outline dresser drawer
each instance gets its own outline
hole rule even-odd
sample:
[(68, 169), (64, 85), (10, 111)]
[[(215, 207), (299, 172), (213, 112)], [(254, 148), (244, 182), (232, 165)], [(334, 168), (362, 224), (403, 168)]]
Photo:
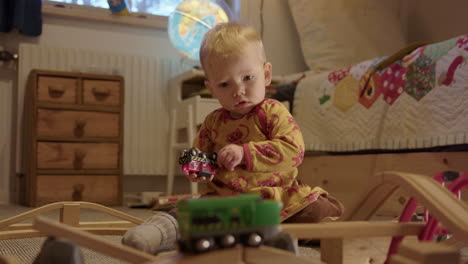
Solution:
[(99, 80), (83, 80), (83, 104), (100, 105), (107, 105), (116, 106), (120, 105), (120, 82), (115, 81)]
[(125, 91), (123, 76), (114, 75), (44, 70), (32, 70), (29, 76), (25, 93), (24, 126), (22, 160), (24, 175), (19, 182), (20, 203), (30, 206), (37, 206), (53, 202), (77, 200), (93, 202), (109, 205), (120, 205), (122, 200), (123, 148), (123, 124), (124, 111), (123, 106)]
[(42, 204), (60, 201), (83, 201), (94, 202), (109, 205), (118, 205), (119, 197), (119, 176), (113, 175), (37, 175), (37, 199)]
[(113, 169), (119, 168), (119, 144), (113, 143), (87, 143), (37, 142), (37, 168), (42, 169)]
[(80, 138), (81, 137), (119, 137), (119, 114), (99, 112), (78, 111), (58, 110), (38, 109), (37, 122), (37, 136), (63, 136)]
[(37, 97), (39, 102), (67, 103), (76, 103), (76, 96), (77, 92), (78, 82), (76, 78), (53, 77), (43, 76), (39, 76), (38, 78)]

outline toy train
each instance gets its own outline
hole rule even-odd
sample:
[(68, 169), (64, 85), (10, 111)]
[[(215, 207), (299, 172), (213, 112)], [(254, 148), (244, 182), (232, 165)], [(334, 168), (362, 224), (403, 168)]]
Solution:
[(257, 247), (280, 232), (280, 216), (281, 204), (275, 201), (269, 200), (264, 200), (257, 194), (245, 194), (236, 196), (217, 198), (205, 198), (193, 200), (179, 201), (177, 217), (179, 228), (180, 237), (178, 242), (180, 251), (187, 253), (200, 253), (209, 251), (218, 248), (225, 248), (232, 247), (239, 243), (251, 247)]
[(190, 148), (192, 149), (182, 151), (179, 158), (179, 162), (182, 166), (182, 170), (187, 176), (191, 173), (195, 173), (199, 177), (204, 177), (209, 178), (213, 175), (215, 175), (218, 167), (216, 162), (217, 156), (216, 152), (209, 153), (200, 151), (195, 148)]

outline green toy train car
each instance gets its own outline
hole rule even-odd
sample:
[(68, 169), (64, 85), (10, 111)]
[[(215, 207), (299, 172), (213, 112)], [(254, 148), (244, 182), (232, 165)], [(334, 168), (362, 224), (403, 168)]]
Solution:
[(178, 205), (178, 210), (177, 217), (179, 225), (180, 238), (178, 242), (180, 251), (188, 253), (199, 253), (218, 248), (228, 248), (240, 243), (245, 246), (256, 247), (280, 232), (280, 213), (281, 207), (280, 203), (268, 200), (263, 200), (259, 195), (247, 194), (237, 196), (218, 198), (205, 198), (194, 200), (181, 201)]

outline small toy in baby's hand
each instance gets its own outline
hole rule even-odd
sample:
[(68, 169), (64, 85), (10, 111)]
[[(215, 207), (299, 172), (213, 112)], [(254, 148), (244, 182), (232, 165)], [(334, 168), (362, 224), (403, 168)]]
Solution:
[(217, 153), (215, 152), (209, 153), (201, 151), (195, 148), (190, 148), (192, 149), (182, 151), (179, 158), (179, 162), (182, 166), (182, 171), (187, 175), (195, 173), (199, 177), (204, 177), (207, 179), (216, 174), (216, 171), (218, 167), (216, 160), (217, 158)]
[(108, 0), (109, 8), (112, 12), (112, 13), (117, 15), (126, 16), (130, 15), (130, 13), (128, 10), (125, 0)]

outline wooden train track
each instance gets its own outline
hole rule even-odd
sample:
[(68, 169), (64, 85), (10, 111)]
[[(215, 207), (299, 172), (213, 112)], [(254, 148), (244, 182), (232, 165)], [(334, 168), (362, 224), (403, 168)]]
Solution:
[[(397, 188), (401, 188), (408, 192), (431, 212), (454, 236), (458, 242), (468, 247), (468, 205), (458, 199), (445, 188), (427, 176), (414, 174), (390, 171), (382, 173), (383, 182), (374, 189), (346, 221), (314, 224), (282, 224), (282, 230), (288, 232), (297, 238), (310, 239), (321, 239), (321, 261), (315, 261), (302, 258), (288, 252), (267, 247), (253, 248), (234, 247), (230, 249), (214, 251), (204, 254), (193, 256), (185, 256), (178, 253), (170, 256), (153, 256), (123, 245), (112, 243), (95, 234), (122, 234), (130, 227), (140, 224), (144, 221), (106, 207), (90, 203), (78, 202), (69, 202), (57, 203), (35, 209), (0, 222), (0, 239), (7, 239), (21, 237), (44, 236), (57, 236), (69, 239), (81, 246), (87, 247), (111, 256), (133, 263), (201, 263), (205, 264), (218, 263), (221, 258), (225, 264), (231, 263), (315, 263), (338, 264), (343, 263), (343, 238), (351, 238), (385, 236), (399, 236), (418, 235), (424, 227), (424, 223), (403, 223), (375, 221), (367, 221), (372, 215)], [(416, 243), (416, 245), (403, 245), (402, 253), (391, 259), (395, 264), (420, 263), (430, 264), (439, 256), (449, 256), (454, 259), (458, 257), (457, 252), (441, 244), (430, 244), (431, 249), (427, 249), (427, 243)], [(121, 218), (127, 221), (115, 222), (85, 223), (79, 222), (79, 207), (95, 209)], [(42, 213), (60, 208), (62, 223), (38, 216)], [(32, 217), (36, 217), (33, 225), (20, 225), (16, 223)]]

